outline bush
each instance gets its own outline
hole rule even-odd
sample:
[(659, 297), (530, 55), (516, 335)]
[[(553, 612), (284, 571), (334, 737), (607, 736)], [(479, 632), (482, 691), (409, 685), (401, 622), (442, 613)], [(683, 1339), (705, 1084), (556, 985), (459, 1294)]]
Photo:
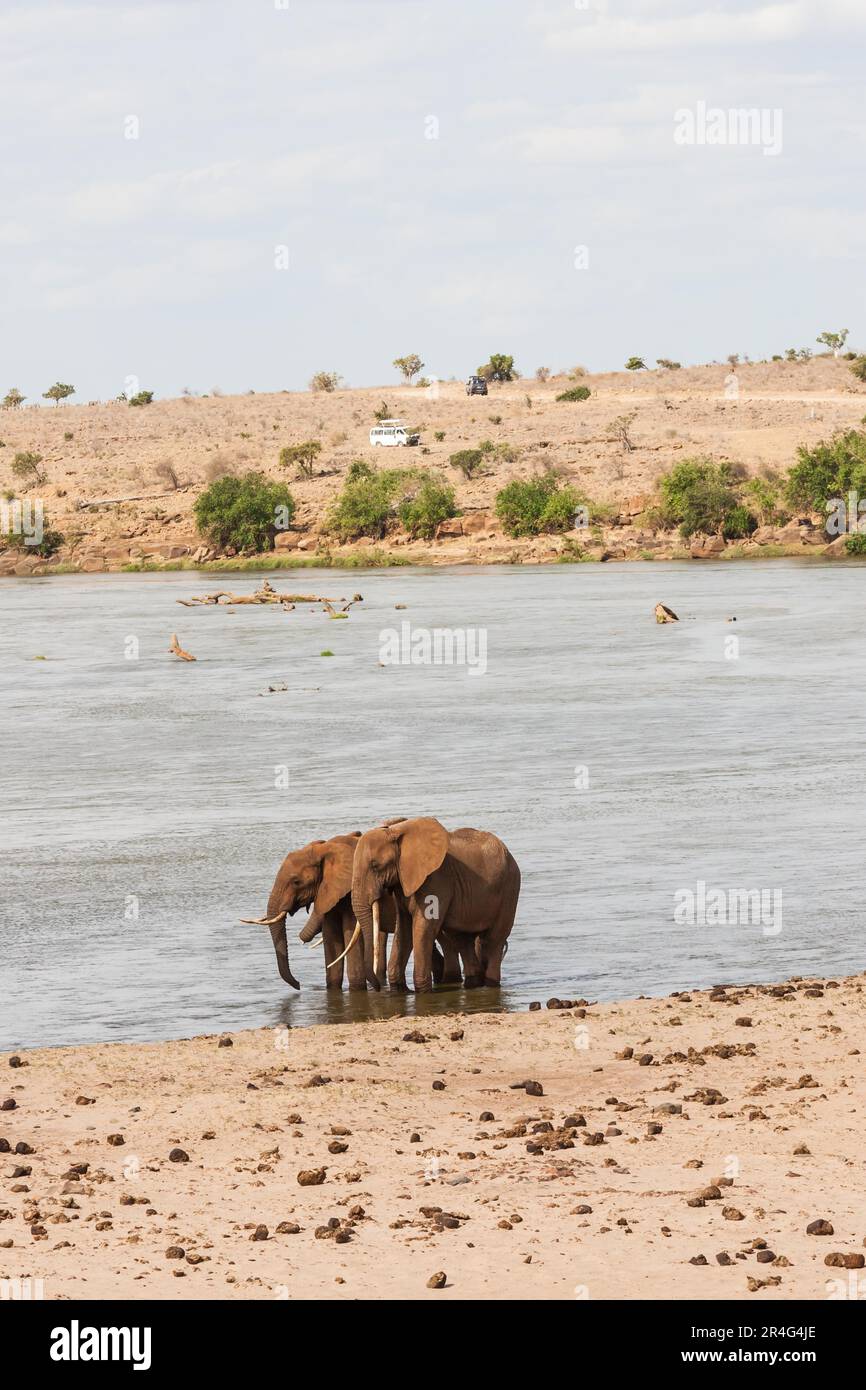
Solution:
[(625, 362), (625, 368), (630, 371), (634, 371), (642, 369), (646, 369), (646, 363), (642, 357), (632, 356)]
[(260, 551), (273, 549), (275, 532), (286, 527), (294, 516), (295, 504), (292, 495), (284, 485), (270, 482), (262, 473), (249, 472), (239, 477), (226, 476), (213, 482), (195, 501), (194, 512), (199, 532), (214, 545), (223, 548), (231, 546), (238, 550)]
[(432, 475), (426, 474), (421, 477), (413, 494), (404, 498), (397, 509), (400, 521), (413, 538), (418, 537), (430, 539), (434, 536), (439, 523), (457, 514), (453, 489)]
[(866, 382), (866, 355), (861, 355), (854, 358), (851, 364), (850, 369), (860, 382)]
[(342, 379), (339, 373), (335, 371), (331, 372), (325, 371), (318, 371), (311, 379), (309, 383), (309, 389), (314, 392), (323, 392), (330, 393), (335, 391), (338, 387)]
[(866, 533), (858, 533), (847, 536), (845, 544), (845, 550), (847, 554), (855, 556), (866, 555)]
[(555, 478), (551, 474), (528, 480), (514, 480), (498, 493), (495, 502), (495, 510), (507, 534), (512, 537), (531, 536), (542, 533), (571, 530), (574, 526), (576, 513), (583, 500), (574, 488), (568, 486), (560, 488)]
[(7, 409), (18, 409), (26, 398), (16, 387), (11, 388), (2, 401), (2, 406)]
[(538, 367), (535, 372), (535, 377), (538, 382), (543, 383), (550, 379), (551, 371), (549, 367)]
[(344, 542), (357, 539), (363, 536), (379, 538), (384, 536), (388, 522), (393, 514), (393, 500), (406, 475), (400, 470), (375, 470), (362, 460), (356, 460), (349, 468), (345, 485), (327, 515), (326, 528)]
[(585, 386), (576, 386), (556, 395), (557, 402), (574, 402), (586, 400), (591, 397), (591, 389)]
[(445, 431), (439, 430), (434, 431), (433, 437), (436, 442), (443, 442), (445, 438)]
[(30, 451), (16, 452), (11, 466), (13, 474), (17, 477), (24, 479), (29, 483), (44, 483), (46, 474), (39, 468), (44, 459), (41, 454)]
[(743, 492), (761, 525), (770, 525), (781, 524), (788, 519), (787, 513), (780, 506), (779, 488), (775, 481), (763, 478), (752, 478), (746, 483)]
[(477, 373), (488, 381), (509, 382), (515, 379), (519, 374), (514, 365), (514, 357), (503, 354), (492, 354), (488, 362), (479, 366)]
[(152, 403), (154, 395), (153, 391), (143, 390), (129, 398), (128, 404), (132, 407), (142, 407)]
[(745, 503), (739, 503), (729, 511), (722, 525), (722, 536), (728, 540), (742, 539), (751, 535), (757, 528), (757, 520)]
[(789, 472), (786, 490), (787, 499), (793, 507), (823, 513), (831, 498), (843, 498), (851, 489), (866, 497), (866, 433), (852, 429), (834, 437), (830, 442), (821, 442), (811, 450), (802, 445), (798, 450), (798, 461)]
[(452, 454), (449, 458), (449, 464), (462, 472), (465, 478), (470, 479), (483, 465), (484, 451), (477, 449), (465, 449)]
[(387, 419), (392, 418), (392, 412), (387, 402), (383, 400), (380, 405), (373, 413), (374, 419), (379, 423)]
[(681, 363), (669, 359), (664, 358), (660, 359), (657, 359), (657, 366), (664, 370), (677, 370), (681, 368)]
[(686, 539), (697, 532), (714, 535), (720, 535), (728, 518), (740, 504), (729, 466), (724, 464), (718, 465), (706, 457), (681, 460), (661, 479), (660, 486), (664, 513), (669, 523), (678, 523), (681, 535)]
[(285, 446), (279, 453), (279, 462), (282, 467), (296, 466), (298, 476), (313, 477), (315, 459), (322, 450), (322, 443), (317, 440), (307, 440), (297, 444)]
[(174, 466), (170, 461), (164, 460), (157, 464), (154, 470), (157, 479), (162, 482), (170, 489), (175, 490), (180, 486), (179, 476)]

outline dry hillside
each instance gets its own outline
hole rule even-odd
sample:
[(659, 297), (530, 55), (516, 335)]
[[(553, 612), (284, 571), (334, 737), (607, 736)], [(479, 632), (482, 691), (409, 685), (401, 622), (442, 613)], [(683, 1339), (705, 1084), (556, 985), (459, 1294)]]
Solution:
[[(501, 534), (491, 510), (496, 493), (512, 477), (527, 477), (551, 466), (595, 502), (616, 504), (624, 521), (639, 515), (660, 474), (679, 458), (698, 453), (741, 462), (751, 471), (788, 468), (800, 443), (811, 444), (864, 419), (866, 396), (844, 361), (820, 356), (807, 362), (752, 363), (738, 368), (739, 399), (725, 397), (726, 365), (582, 376), (593, 397), (583, 403), (556, 403), (556, 395), (572, 383), (560, 377), (541, 384), (530, 378), (491, 388), (488, 397), (468, 397), (460, 381), (425, 389), (392, 385), (322, 394), (291, 392), (161, 400), (139, 409), (120, 402), (21, 408), (0, 413), (0, 485), (7, 496), (19, 490), (10, 467), (16, 451), (41, 453), (47, 482), (30, 493), (44, 497), (50, 523), (67, 541), (52, 563), (94, 571), (138, 563), (202, 559), (191, 510), (197, 494), (218, 472), (256, 469), (289, 482), (299, 507), (294, 529), (281, 548), (317, 553), (324, 516), (353, 458), (391, 464), (407, 461), (405, 451), (372, 449), (367, 438), (375, 410), (385, 401), (391, 413), (422, 430), (421, 448), (411, 453), (412, 462), (441, 471), (455, 486), (463, 517), (435, 542), (411, 542), (396, 532), (379, 548), (435, 562), (552, 558), (564, 545), (560, 537), (514, 542)], [(675, 538), (657, 538), (635, 526), (606, 526), (603, 540), (609, 554), (670, 553)], [(294, 480), (277, 463), (281, 446), (312, 437), (324, 445), (313, 480)], [(485, 476), (466, 482), (448, 463), (449, 455), (485, 440), (509, 447), (505, 457), (493, 455)], [(10, 551), (0, 558), (0, 572), (26, 573), (45, 568), (45, 562)], [(632, 452), (624, 451), (611, 422), (631, 413)], [(101, 498), (130, 500), (96, 509), (80, 506)], [(165, 482), (165, 464), (175, 470), (178, 488)]]

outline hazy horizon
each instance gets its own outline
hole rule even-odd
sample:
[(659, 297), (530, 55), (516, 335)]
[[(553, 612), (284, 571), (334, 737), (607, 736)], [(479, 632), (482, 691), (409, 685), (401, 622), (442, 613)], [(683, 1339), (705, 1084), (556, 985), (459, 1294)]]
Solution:
[[(704, 364), (736, 352), (758, 358), (815, 344), (818, 331), (850, 328), (849, 347), (862, 346), (863, 289), (856, 274), (864, 224), (859, 90), (866, 8), (851, 0), (715, 6), (702, 0), (479, 0), (470, 8), (450, 0), (216, 0), (164, 0), (136, 9), (109, 2), (61, 5), (11, 0), (0, 20), (7, 195), (0, 220), (5, 309), (0, 390), (16, 385), (33, 403), (57, 379), (76, 385), (75, 402), (113, 398), (133, 379), (159, 396), (304, 389), (314, 370), (334, 369), (352, 386), (397, 384), (392, 358), (417, 350), (432, 377), (463, 377), (494, 352), (512, 353), (524, 374), (582, 364), (592, 371), (620, 370), (630, 354)], [(756, 111), (747, 143), (700, 143), (715, 112)]]

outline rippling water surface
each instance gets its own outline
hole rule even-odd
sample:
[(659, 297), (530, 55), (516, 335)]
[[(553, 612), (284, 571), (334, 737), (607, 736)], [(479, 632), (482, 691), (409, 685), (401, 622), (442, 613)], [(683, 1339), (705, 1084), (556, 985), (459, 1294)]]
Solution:
[[(331, 621), (317, 608), (184, 609), (174, 600), (217, 587), (223, 581), (187, 573), (1, 581), (0, 588), (0, 731), (2, 735), (2, 895), (0, 899), (0, 1048), (183, 1036), (249, 1026), (309, 1023), (417, 1008), (413, 998), (326, 996), (321, 956), (289, 941), (302, 992), (289, 991), (277, 974), (267, 930), (238, 925), (238, 917), (262, 914), (275, 869), (290, 847), (397, 815), (434, 814), (449, 828), (470, 825), (498, 832), (522, 866), (523, 892), (500, 993), (439, 991), (418, 1009), (512, 1006), (555, 993), (603, 998), (800, 973), (850, 973), (866, 966), (866, 914), (862, 891), (866, 658), (863, 567), (780, 561), (732, 564), (649, 564), (276, 574), (274, 586), (335, 596), (365, 595), (346, 621)], [(465, 669), (379, 665), (380, 631), (406, 620), (416, 627), (473, 627), (487, 632), (487, 673), (472, 677)], [(675, 925), (674, 894), (701, 881), (712, 887), (781, 890), (783, 924), (775, 935), (753, 925)], [(199, 660), (188, 666), (165, 654), (174, 630)], [(652, 608), (661, 599), (681, 615), (678, 626), (656, 626)], [(227, 587), (251, 592), (259, 578), (228, 576)], [(725, 656), (732, 635), (739, 640), (739, 657)], [(260, 696), (278, 682), (288, 691)]]

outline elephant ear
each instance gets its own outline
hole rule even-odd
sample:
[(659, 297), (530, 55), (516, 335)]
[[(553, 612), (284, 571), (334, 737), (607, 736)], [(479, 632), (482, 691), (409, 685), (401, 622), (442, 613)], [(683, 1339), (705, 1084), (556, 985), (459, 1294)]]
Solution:
[(442, 864), (448, 849), (449, 835), (439, 821), (431, 817), (424, 817), (405, 820), (391, 826), (391, 833), (400, 844), (399, 873), (402, 889), (406, 896), (416, 893), (425, 879)]
[(351, 892), (352, 884), (352, 870), (356, 841), (353, 835), (314, 843), (313, 849), (318, 852), (322, 872), (319, 886), (314, 902), (316, 913), (322, 916), (336, 906), (341, 899)]

